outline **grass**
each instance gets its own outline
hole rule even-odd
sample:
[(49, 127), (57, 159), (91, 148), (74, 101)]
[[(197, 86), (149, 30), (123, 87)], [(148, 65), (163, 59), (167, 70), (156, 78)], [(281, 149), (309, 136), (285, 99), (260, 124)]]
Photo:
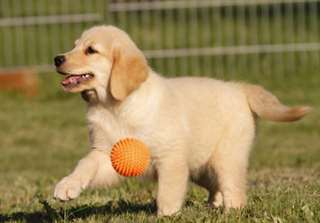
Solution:
[(57, 74), (41, 74), (41, 93), (36, 98), (27, 99), (20, 95), (10, 92), (1, 92), (0, 129), (1, 148), (0, 167), (1, 180), (0, 185), (0, 222), (139, 222), (320, 222), (320, 155), (319, 136), (320, 118), (319, 87), (320, 81), (318, 72), (281, 78), (261, 76), (237, 76), (233, 78), (263, 84), (273, 91), (287, 104), (306, 103), (314, 106), (315, 111), (303, 121), (291, 124), (277, 124), (264, 121), (260, 121), (257, 139), (250, 160), (249, 189), (248, 206), (240, 211), (234, 211), (228, 214), (223, 214), (221, 209), (212, 209), (206, 206), (206, 191), (191, 184), (185, 205), (180, 214), (172, 217), (156, 218), (154, 201), (156, 185), (152, 183), (143, 184), (134, 180), (129, 180), (117, 188), (92, 190), (85, 191), (78, 199), (64, 204), (51, 198), (56, 181), (69, 173), (79, 159), (87, 152), (88, 142), (85, 118), (85, 106), (79, 95), (65, 94), (59, 88)]

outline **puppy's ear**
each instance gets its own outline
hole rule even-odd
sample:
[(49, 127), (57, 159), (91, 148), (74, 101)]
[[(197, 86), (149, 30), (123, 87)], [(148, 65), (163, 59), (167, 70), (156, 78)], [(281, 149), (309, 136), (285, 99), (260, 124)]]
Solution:
[(134, 46), (128, 46), (124, 47), (122, 46), (116, 45), (112, 47), (112, 53), (113, 63), (111, 72), (110, 83), (109, 87), (111, 94), (115, 99), (119, 101), (123, 101), (128, 95), (140, 86), (140, 84), (146, 80), (148, 75), (148, 65), (146, 59), (143, 54), (139, 49)]

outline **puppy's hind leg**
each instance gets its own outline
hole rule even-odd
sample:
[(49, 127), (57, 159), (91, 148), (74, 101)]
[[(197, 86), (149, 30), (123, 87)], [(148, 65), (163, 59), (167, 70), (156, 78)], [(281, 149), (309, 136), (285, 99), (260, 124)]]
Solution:
[(223, 197), (221, 191), (220, 191), (218, 183), (216, 178), (215, 177), (214, 182), (212, 178), (211, 180), (213, 181), (208, 185), (208, 189), (207, 187), (209, 193), (208, 202), (209, 206), (216, 208), (222, 207), (223, 205)]
[(195, 179), (194, 180), (195, 183), (204, 188), (208, 191), (209, 194), (208, 201), (209, 206), (217, 208), (223, 205), (223, 199), (222, 194), (219, 190), (219, 184), (218, 186), (217, 176), (212, 167), (211, 163), (209, 163), (209, 164), (203, 172)]
[(241, 135), (241, 131), (234, 131), (235, 135), (231, 133), (223, 138), (218, 147), (213, 154), (210, 160), (210, 164), (217, 176), (218, 186), (220, 193), (211, 194), (215, 196), (214, 197), (213, 202), (217, 202), (221, 204), (221, 196), (222, 194), (224, 208), (227, 210), (231, 208), (241, 208), (245, 206), (246, 202), (246, 186), (247, 170), (248, 160), (250, 149), (253, 140), (254, 132), (253, 134), (254, 128), (250, 128), (250, 131), (243, 131), (246, 133)]

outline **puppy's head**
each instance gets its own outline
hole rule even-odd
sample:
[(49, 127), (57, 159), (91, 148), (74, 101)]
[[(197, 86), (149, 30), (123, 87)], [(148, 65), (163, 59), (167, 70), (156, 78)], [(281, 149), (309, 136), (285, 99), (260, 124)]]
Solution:
[(106, 94), (110, 93), (113, 98), (119, 101), (123, 100), (132, 92), (139, 87), (141, 83), (145, 81), (148, 75), (148, 67), (147, 62), (143, 54), (136, 46), (127, 34), (121, 30), (112, 26), (97, 26), (85, 31), (79, 39), (75, 41), (75, 47), (70, 51), (55, 57), (54, 61), (57, 71), (65, 76), (61, 84), (66, 92), (81, 92), (87, 90), (96, 90), (98, 97), (106, 97), (98, 94)]

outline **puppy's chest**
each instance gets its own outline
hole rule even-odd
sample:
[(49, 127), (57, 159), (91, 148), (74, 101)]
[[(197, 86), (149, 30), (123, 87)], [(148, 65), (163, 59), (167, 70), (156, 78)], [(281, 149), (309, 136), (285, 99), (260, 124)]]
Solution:
[(141, 120), (133, 117), (127, 116), (124, 117), (119, 115), (115, 115), (108, 111), (101, 109), (93, 109), (89, 110), (87, 116), (90, 140), (91, 146), (103, 145), (104, 147), (109, 146), (109, 147), (121, 139), (126, 138), (136, 138), (141, 140), (147, 144), (152, 144), (153, 139), (157, 137), (155, 132), (153, 128)]

